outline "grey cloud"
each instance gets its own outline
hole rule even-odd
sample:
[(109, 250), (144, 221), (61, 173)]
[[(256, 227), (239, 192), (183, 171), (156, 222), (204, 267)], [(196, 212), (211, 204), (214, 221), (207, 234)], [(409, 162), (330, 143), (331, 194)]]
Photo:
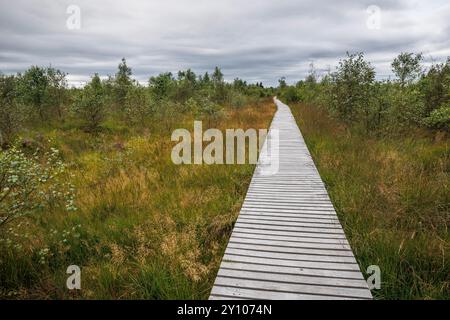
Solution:
[[(228, 81), (237, 76), (252, 81), (262, 81), (268, 85), (275, 85), (281, 76), (287, 76), (289, 83), (304, 78), (312, 60), (319, 70), (326, 70), (329, 66), (333, 67), (346, 51), (365, 51), (380, 76), (386, 77), (390, 75), (389, 62), (401, 51), (422, 51), (428, 59), (443, 60), (450, 52), (448, 33), (450, 26), (450, 5), (445, 1), (438, 0), (426, 2), (377, 0), (349, 1), (252, 0), (248, 1), (236, 0), (221, 1), (199, 0), (106, 1), (70, 0), (57, 1), (47, 0), (26, 1), (16, 0), (2, 5), (0, 16), (1, 43), (0, 52), (0, 71), (7, 73), (21, 72), (31, 65), (52, 65), (69, 73), (73, 83), (88, 79), (95, 72), (105, 75), (114, 74), (118, 63), (122, 57), (126, 57), (139, 81), (146, 82), (150, 76), (160, 72), (191, 68), (198, 73), (203, 73), (217, 65), (221, 66)], [(378, 5), (382, 11), (382, 29), (370, 31), (366, 26), (366, 8), (370, 5)], [(68, 30), (66, 26), (66, 9), (71, 3), (81, 8), (81, 30)]]

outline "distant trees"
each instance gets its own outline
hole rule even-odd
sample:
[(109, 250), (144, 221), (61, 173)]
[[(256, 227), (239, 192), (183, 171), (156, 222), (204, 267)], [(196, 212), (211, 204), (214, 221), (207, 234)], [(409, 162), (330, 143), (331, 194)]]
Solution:
[(149, 88), (152, 95), (155, 100), (160, 100), (169, 98), (173, 94), (175, 87), (175, 83), (171, 72), (166, 72), (159, 75), (155, 77), (151, 77), (149, 80)]
[(278, 81), (279, 85), (279, 89), (282, 90), (286, 88), (287, 86), (286, 79), (285, 77), (281, 77)]
[(197, 84), (197, 78), (194, 72), (190, 69), (189, 69), (185, 71), (179, 71), (178, 73), (178, 77), (176, 95), (176, 100), (183, 103), (190, 97), (192, 96), (196, 88)]
[(204, 89), (208, 89), (211, 84), (211, 80), (208, 72), (205, 72), (204, 76), (202, 78), (200, 75), (199, 80), (200, 86)]
[(89, 131), (97, 131), (107, 117), (113, 116), (115, 120), (142, 124), (146, 121), (153, 119), (155, 123), (163, 122), (168, 129), (171, 119), (187, 112), (211, 119), (219, 117), (223, 106), (227, 105), (239, 108), (260, 98), (277, 94), (288, 103), (301, 101), (314, 103), (325, 107), (348, 124), (358, 124), (368, 131), (395, 130), (412, 126), (423, 126), (438, 130), (449, 130), (450, 72), (450, 59), (443, 63), (435, 63), (424, 72), (421, 62), (423, 58), (422, 54), (402, 53), (394, 59), (391, 66), (396, 77), (395, 81), (376, 81), (374, 68), (364, 58), (363, 53), (349, 54), (340, 61), (335, 71), (319, 78), (312, 62), (308, 75), (294, 86), (288, 85), (284, 77), (280, 78), (278, 88), (264, 88), (261, 82), (250, 84), (239, 78), (230, 83), (226, 82), (220, 68), (216, 66), (212, 72), (198, 76), (190, 69), (179, 71), (175, 77), (169, 72), (150, 77), (147, 86), (142, 86), (132, 78), (133, 73), (124, 57), (120, 62), (115, 75), (101, 81), (99, 75), (94, 75), (90, 82), (83, 88), (69, 90), (65, 73), (52, 67), (32, 66), (22, 74), (11, 76), (0, 75), (0, 130), (2, 147), (7, 148), (14, 139), (20, 128), (31, 123), (43, 123), (49, 121), (64, 121), (70, 117), (82, 120), (83, 126)]
[(114, 121), (123, 121), (127, 124), (142, 124), (152, 120), (155, 127), (162, 123), (165, 128), (169, 128), (174, 119), (186, 113), (191, 113), (213, 121), (221, 116), (224, 105), (240, 108), (248, 103), (273, 94), (273, 90), (264, 88), (262, 83), (250, 84), (238, 77), (231, 83), (226, 82), (221, 69), (216, 66), (211, 73), (205, 72), (202, 76), (198, 76), (190, 69), (179, 71), (175, 76), (169, 72), (150, 77), (147, 86), (141, 85), (133, 78), (133, 73), (124, 57), (120, 62), (114, 75), (110, 75), (102, 81), (97, 73), (83, 88), (68, 88), (67, 74), (53, 67), (32, 66), (23, 73), (12, 76), (0, 75), (0, 144), (7, 149), (23, 127), (46, 125), (52, 123), (70, 121), (74, 124), (78, 124), (88, 132), (95, 132), (100, 129), (103, 122), (108, 118)]
[(218, 86), (223, 84), (224, 81), (223, 74), (220, 69), (220, 68), (216, 66), (212, 75), (211, 79), (214, 85), (214, 86)]
[(214, 89), (213, 97), (212, 97), (215, 102), (221, 104), (226, 103), (229, 98), (229, 93), (225, 84), (223, 74), (220, 68), (216, 66), (213, 73), (211, 77), (211, 81)]
[(423, 59), (422, 54), (402, 53), (394, 59), (391, 65), (396, 77), (396, 81), (376, 81), (374, 68), (364, 58), (363, 53), (349, 54), (340, 61), (335, 71), (325, 74), (319, 81), (312, 66), (306, 79), (298, 82), (295, 87), (287, 85), (282, 77), (279, 82), (278, 92), (282, 98), (289, 102), (294, 102), (298, 99), (327, 108), (330, 112), (341, 119), (348, 125), (362, 127), (368, 132), (382, 133), (388, 131), (406, 130), (412, 126), (427, 127), (433, 129), (450, 131), (450, 58), (444, 63), (435, 63), (425, 71), (421, 63)]

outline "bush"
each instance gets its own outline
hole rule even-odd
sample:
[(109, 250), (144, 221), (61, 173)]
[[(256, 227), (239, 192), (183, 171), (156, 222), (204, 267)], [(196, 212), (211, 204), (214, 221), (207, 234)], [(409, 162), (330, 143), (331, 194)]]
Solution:
[(0, 153), (0, 175), (2, 178), (0, 182), (0, 227), (18, 218), (36, 213), (40, 209), (55, 205), (62, 200), (65, 204), (66, 210), (76, 210), (74, 203), (74, 190), (71, 184), (64, 179), (65, 166), (60, 159), (58, 150), (53, 148), (48, 152), (43, 155), (42, 159), (38, 156), (38, 152), (35, 152), (32, 157), (27, 157), (18, 147), (14, 146), (13, 147)]
[(240, 108), (247, 104), (248, 102), (248, 97), (243, 94), (239, 92), (233, 92), (231, 95), (230, 99), (230, 103), (232, 107), (236, 108)]
[(16, 84), (16, 78), (13, 76), (7, 76), (1, 75), (0, 78), (0, 143), (2, 147), (8, 146), (21, 126), (23, 118), (21, 107), (16, 98), (17, 91)]
[(202, 99), (201, 102), (200, 106), (200, 110), (201, 114), (205, 115), (210, 118), (213, 119), (217, 119), (221, 114), (223, 110), (223, 108), (218, 104), (208, 99)]
[(299, 91), (296, 87), (290, 86), (283, 90), (280, 97), (288, 103), (296, 103), (302, 101), (301, 96)]
[(430, 128), (439, 129), (450, 131), (450, 104), (446, 106), (442, 106), (442, 107), (431, 112), (430, 116), (424, 119), (425, 124)]
[(371, 106), (369, 102), (371, 101), (372, 88), (375, 78), (375, 72), (370, 63), (365, 61), (363, 53), (351, 54), (347, 54), (347, 58), (340, 61), (336, 72), (332, 74), (333, 85), (332, 88), (332, 102), (331, 106), (341, 119), (348, 123), (360, 119), (367, 121)]
[(18, 79), (18, 96), (24, 104), (30, 106), (34, 112), (38, 114), (41, 121), (47, 119), (55, 109), (61, 119), (62, 113), (62, 105), (65, 99), (64, 94), (67, 86), (65, 73), (51, 67), (44, 67), (32, 66), (22, 75), (19, 74)]
[(149, 97), (148, 90), (140, 85), (136, 85), (138, 86), (131, 87), (127, 93), (125, 100), (125, 110), (128, 120), (134, 123), (142, 123), (154, 113), (154, 110), (151, 104)]
[(83, 90), (76, 100), (73, 107), (74, 112), (79, 116), (80, 116), (85, 123), (89, 131), (95, 131), (99, 126), (105, 117), (105, 100), (104, 89), (98, 74), (95, 74), (91, 81)]

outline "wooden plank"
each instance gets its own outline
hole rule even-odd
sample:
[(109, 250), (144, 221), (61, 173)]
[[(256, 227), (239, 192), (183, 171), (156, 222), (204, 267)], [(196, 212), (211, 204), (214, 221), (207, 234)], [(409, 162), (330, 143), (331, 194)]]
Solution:
[(356, 264), (345, 264), (333, 262), (308, 261), (303, 260), (287, 259), (282, 259), (275, 257), (262, 257), (245, 255), (239, 254), (235, 254), (225, 253), (222, 261), (229, 261), (247, 263), (262, 264), (278, 266), (285, 266), (303, 268), (334, 270), (359, 271), (359, 266)]
[(315, 239), (313, 238), (328, 239), (345, 239), (345, 234), (337, 234), (317, 233), (293, 231), (281, 230), (273, 230), (253, 228), (249, 228), (243, 227), (239, 225), (235, 225), (234, 231), (239, 231), (249, 233), (267, 235), (277, 235), (293, 237), (301, 237), (310, 238)]
[(237, 235), (233, 235), (230, 239), (229, 243), (232, 244), (232, 243), (260, 245), (276, 247), (281, 248), (292, 248), (296, 249), (327, 250), (334, 250), (346, 252), (342, 254), (351, 256), (352, 254), (351, 250), (349, 246), (345, 244), (338, 244), (316, 243), (306, 243), (303, 241), (282, 241), (262, 239), (256, 239), (241, 237)]
[(309, 276), (332, 278), (355, 279), (364, 281), (364, 279), (359, 271), (334, 270), (326, 269), (298, 268), (299, 267), (284, 266), (278, 265), (278, 266), (262, 264), (241, 263), (241, 262), (224, 261), (221, 266), (222, 268), (236, 270), (258, 271), (263, 272), (272, 272), (282, 274), (300, 275)]
[[(236, 222), (210, 295), (210, 299), (371, 299), (372, 295), (362, 275), (327, 192), (289, 108), (275, 99), (278, 108), (273, 120), (239, 216)], [(270, 160), (267, 142), (274, 139), (274, 129), (279, 131), (279, 164), (278, 171), (272, 175), (263, 175), (262, 168), (270, 166)]]
[(253, 233), (235, 229), (230, 239), (238, 238), (243, 239), (256, 239), (259, 241), (264, 240), (271, 241), (290, 242), (303, 244), (307, 245), (314, 244), (323, 244), (325, 245), (332, 244), (330, 245), (348, 246), (348, 244), (346, 240), (342, 238), (320, 238), (301, 236), (272, 235), (268, 235), (263, 233)]
[(247, 279), (240, 279), (218, 276), (216, 279), (216, 284), (224, 286), (238, 287), (252, 289), (262, 289), (267, 291), (310, 294), (328, 295), (332, 296), (354, 298), (371, 298), (370, 292), (365, 288), (360, 289), (344, 287), (338, 287), (302, 284), (289, 283), (278, 281), (270, 281)]
[[(215, 297), (217, 296), (221, 297), (225, 296), (229, 299), (243, 299), (241, 298), (256, 300), (267, 300), (271, 299), (284, 300), (318, 300), (316, 299), (325, 300), (340, 300), (345, 298), (329, 296), (325, 296), (309, 294), (298, 293), (280, 292), (273, 292), (255, 289), (248, 289), (244, 288), (215, 285), (211, 292), (211, 297)], [(352, 298), (346, 298), (349, 300)]]
[(225, 252), (227, 254), (244, 255), (249, 257), (253, 257), (289, 260), (298, 261), (325, 262), (329, 262), (338, 264), (352, 264), (356, 263), (356, 262), (353, 256), (339, 256), (323, 255), (315, 254), (283, 252), (277, 251), (272, 250), (272, 251), (261, 248), (254, 247), (254, 249), (242, 248), (245, 245), (230, 244), (227, 248)]
[(351, 288), (365, 289), (367, 285), (365, 281), (361, 279), (347, 279), (343, 278), (321, 277), (304, 275), (280, 273), (274, 272), (273, 271), (265, 272), (250, 270), (238, 270), (225, 268), (221, 268), (218, 273), (219, 276), (241, 279), (265, 280), (267, 281), (276, 282), (280, 281), (290, 283), (314, 285), (340, 287), (341, 286)]
[(277, 231), (282, 231), (301, 232), (315, 234), (343, 234), (343, 229), (329, 229), (314, 227), (290, 226), (282, 226), (252, 223), (241, 222), (238, 220), (235, 225), (236, 226), (252, 229), (268, 230)]

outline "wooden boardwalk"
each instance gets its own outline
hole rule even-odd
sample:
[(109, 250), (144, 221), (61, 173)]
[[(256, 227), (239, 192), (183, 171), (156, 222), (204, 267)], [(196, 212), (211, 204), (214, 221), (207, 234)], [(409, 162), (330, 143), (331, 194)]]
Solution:
[[(361, 273), (325, 188), (289, 107), (275, 99), (278, 109), (273, 120), (256, 169), (224, 255), (209, 299), (371, 299), (372, 295)], [(269, 158), (267, 143), (275, 138), (279, 134), (279, 145), (272, 148), (279, 151), (279, 164), (277, 173), (269, 175), (263, 170), (273, 158)]]

